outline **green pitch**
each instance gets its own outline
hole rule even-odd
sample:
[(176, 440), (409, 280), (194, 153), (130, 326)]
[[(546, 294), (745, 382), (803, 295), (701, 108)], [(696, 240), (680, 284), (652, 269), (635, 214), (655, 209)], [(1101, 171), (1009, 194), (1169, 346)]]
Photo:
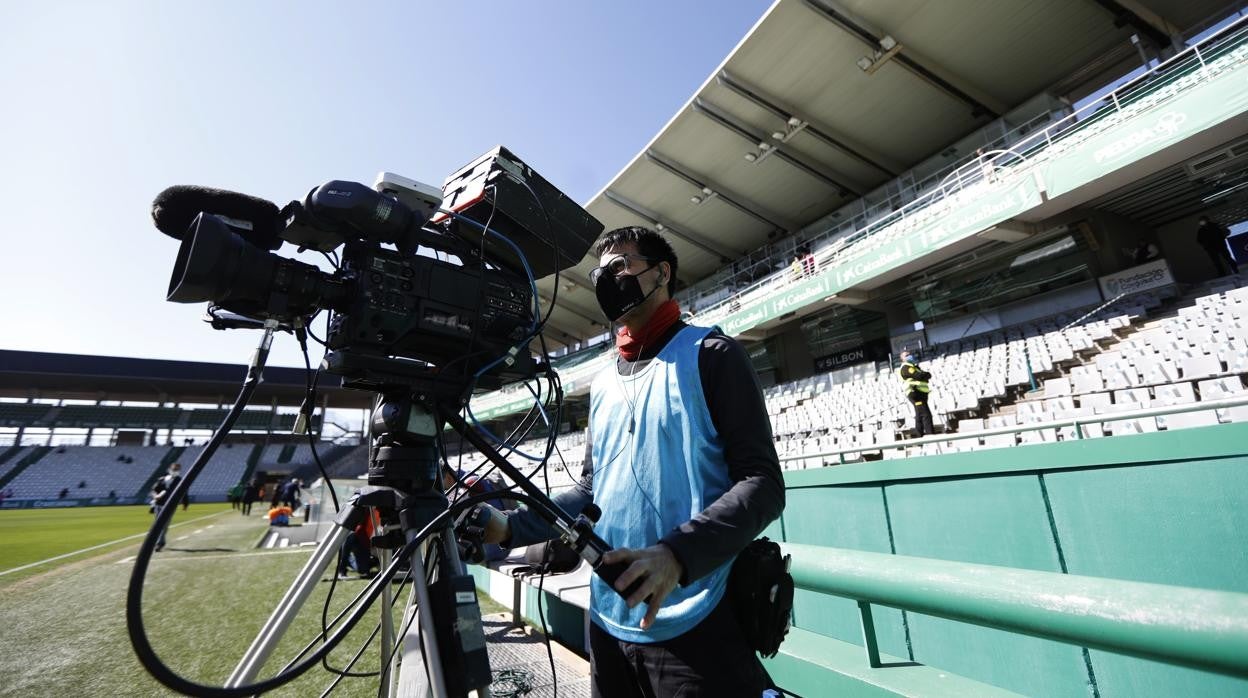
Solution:
[[(66, 695), (167, 696), (172, 694), (149, 677), (134, 655), (125, 626), (125, 592), (138, 546), (152, 519), (145, 506), (0, 511), (0, 617), (5, 619), (5, 637), (22, 638), (20, 643), (0, 643), (0, 695)], [(221, 686), (313, 550), (307, 547), (264, 550), (255, 547), (270, 529), (257, 506), (253, 516), (243, 517), (224, 503), (195, 505), (176, 514), (166, 549), (153, 558), (145, 584), (143, 614), (148, 635), (159, 656), (180, 674), (207, 685)], [(355, 578), (332, 585), (327, 571), (261, 674), (269, 677), (317, 635), (327, 598), (331, 619), (367, 584)], [(363, 653), (354, 670), (369, 673), (381, 665), (375, 631), (382, 610), (377, 604), (330, 657), (331, 666), (345, 667), (357, 651)], [(296, 698), (320, 695), (335, 678), (319, 666), (289, 685), (265, 695)], [(332, 693), (343, 698), (376, 696), (376, 677), (346, 678)], [(392, 617), (397, 629), (410, 588), (394, 586), (398, 599)], [(483, 598), (483, 614), (505, 610)], [(14, 573), (4, 571), (38, 563)]]
[[(83, 552), (84, 557), (112, 549), (111, 543), (120, 546), (138, 544), (154, 519), (145, 505), (131, 506), (12, 510), (0, 512), (0, 572), (102, 545), (102, 547)], [(192, 504), (186, 511), (179, 509), (173, 520), (173, 526), (187, 523), (194, 519), (230, 509), (229, 503)], [(48, 564), (72, 562), (72, 556)]]
[[(167, 549), (154, 557), (145, 584), (144, 613), (147, 630), (159, 655), (180, 673), (202, 683), (221, 685), (267, 616), (310, 555), (311, 548), (260, 550), (255, 547), (270, 527), (260, 514), (243, 518), (226, 504), (203, 504), (177, 513)], [(0, 695), (78, 695), (165, 696), (171, 693), (155, 683), (137, 662), (124, 628), (125, 591), (140, 536), (7, 575), (0, 568), (0, 617), (7, 619), (6, 636), (24, 638), (20, 644), (0, 645), (0, 675), (5, 677)], [(88, 509), (0, 512), (0, 536), (6, 551), (6, 568), (13, 569), (18, 551), (33, 562), (63, 553), (145, 532), (151, 518), (144, 506)], [(322, 605), (331, 585), (321, 582), (274, 656), (290, 658), (317, 633)], [(334, 666), (344, 666), (362, 645), (367, 648), (358, 668), (366, 672), (378, 668), (376, 638), (369, 639), (378, 618), (373, 613), (332, 656)], [(318, 669), (272, 696), (318, 696), (333, 677)], [(365, 584), (354, 579), (338, 584), (329, 608), (331, 619)], [(343, 696), (376, 696), (376, 678), (347, 680), (333, 693)], [(13, 544), (16, 537), (39, 537), (45, 544)], [(276, 659), (266, 667), (266, 676), (275, 673), (283, 662)], [(77, 542), (66, 546), (56, 541), (65, 536)]]

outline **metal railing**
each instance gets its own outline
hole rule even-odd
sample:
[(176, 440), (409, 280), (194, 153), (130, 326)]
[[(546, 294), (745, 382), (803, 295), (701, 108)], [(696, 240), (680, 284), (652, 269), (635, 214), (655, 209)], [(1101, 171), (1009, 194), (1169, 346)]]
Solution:
[(1213, 400), (1161, 407), (1100, 413), (973, 431), (958, 432), (893, 442), (780, 457), (781, 463), (785, 462), (835, 457), (839, 463), (845, 463), (845, 455), (850, 454), (904, 449), (932, 444), (943, 444), (955, 441), (1052, 429), (1073, 428), (1073, 440), (1105, 437), (1086, 437), (1082, 427), (1091, 424), (1099, 424), (1144, 418), (1231, 408), (1248, 405), (1248, 395), (1243, 397)]
[(783, 551), (792, 555), (791, 573), (798, 588), (855, 600), (859, 608), (869, 666), (881, 667), (870, 604), (877, 604), (956, 621), (1237, 677), (1248, 677), (1248, 594), (1146, 583), (781, 542)]
[[(817, 272), (842, 264), (911, 230), (940, 213), (936, 203), (952, 198), (985, 181), (1017, 177), (1025, 170), (1053, 153), (1053, 146), (1077, 134), (1087, 135), (1094, 126), (1113, 125), (1111, 116), (1132, 109), (1140, 99), (1165, 87), (1165, 83), (1156, 81), (1161, 77), (1180, 77), (1190, 71), (1206, 69), (1217, 51), (1228, 52), (1248, 41), (1248, 17), (1243, 17), (1203, 40), (1119, 86), (1100, 99), (1074, 111), (1041, 131), (1025, 135), (1007, 148), (979, 154), (952, 170), (932, 189), (897, 209), (842, 237), (843, 228), (834, 229), (806, 241), (813, 248), (823, 242), (825, 247), (814, 252)], [(699, 315), (712, 317), (727, 316), (733, 304), (744, 305), (768, 294), (776, 285), (787, 283), (787, 272), (785, 268), (734, 294), (732, 298), (700, 310)], [(999, 138), (1005, 142), (1028, 125), (1023, 125)], [(775, 257), (767, 263), (776, 264), (784, 260)]]

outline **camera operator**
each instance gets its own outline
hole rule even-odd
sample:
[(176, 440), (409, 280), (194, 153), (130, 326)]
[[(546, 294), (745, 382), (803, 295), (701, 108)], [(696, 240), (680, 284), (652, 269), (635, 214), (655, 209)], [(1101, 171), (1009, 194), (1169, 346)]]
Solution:
[[(744, 348), (718, 329), (687, 325), (679, 320), (679, 308), (671, 296), (678, 260), (666, 239), (646, 228), (628, 227), (607, 232), (596, 247), (601, 266), (590, 272), (599, 303), (608, 320), (618, 323), (616, 370), (599, 374), (592, 387), (587, 458), (579, 485), (554, 498), (567, 512), (578, 512), (594, 500), (604, 512), (594, 531), (615, 548), (602, 561), (629, 565), (614, 584), (623, 591), (640, 579), (640, 587), (626, 600), (595, 575), (591, 580), (591, 627), (592, 691), (595, 696), (657, 696), (682, 695), (759, 696), (772, 682), (744, 636), (725, 591), (734, 558), (784, 509), (783, 481), (761, 390)], [(552, 538), (555, 533), (537, 516), (522, 508), (506, 516), (490, 509), (485, 541), (516, 547)]]

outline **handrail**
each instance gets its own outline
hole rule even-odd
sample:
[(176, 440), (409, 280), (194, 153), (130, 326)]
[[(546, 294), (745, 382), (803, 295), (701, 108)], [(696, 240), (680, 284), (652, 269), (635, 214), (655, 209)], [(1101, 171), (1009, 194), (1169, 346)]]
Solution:
[(1083, 425), (1220, 409), (1248, 405), (1248, 397), (1206, 401), (1160, 407), (1085, 415), (975, 431), (958, 432), (880, 444), (781, 457), (780, 462), (839, 456), (842, 463), (844, 454), (889, 450), (989, 436), (1018, 433), (1070, 426), (1075, 428), (1075, 440), (1084, 439), (1080, 427)]
[(868, 604), (878, 604), (981, 626), (1237, 677), (1248, 677), (1248, 594), (1101, 578), (781, 542), (782, 551), (792, 555), (791, 573), (798, 588), (857, 600), (862, 608), (867, 649), (873, 665), (879, 664)]
[[(835, 263), (837, 258), (853, 254), (856, 248), (869, 243), (881, 230), (902, 223), (910, 214), (925, 210), (937, 202), (966, 190), (967, 184), (973, 184), (982, 179), (985, 167), (994, 171), (1007, 169), (997, 161), (1024, 158), (1019, 152), (1044, 143), (1050, 146), (1058, 139), (1081, 131), (1080, 118), (1102, 109), (1109, 103), (1119, 113), (1124, 108), (1116, 98), (1194, 56), (1202, 68), (1207, 66), (1199, 48), (1207, 47), (1248, 26), (1247, 15), (1135, 77), (1127, 81), (1102, 97), (1067, 115), (1046, 128), (1015, 143), (1008, 149), (977, 155), (949, 172), (937, 187), (924, 193), (900, 207), (829, 243), (838, 246), (829, 258), (818, 261), (818, 268), (823, 269)], [(746, 297), (768, 289), (777, 282), (785, 279), (786, 269), (771, 274), (734, 294), (738, 303), (747, 302)], [(733, 302), (731, 298), (704, 309), (698, 314), (716, 315)], [(814, 252), (817, 258), (828, 251), (826, 247)], [(827, 235), (817, 235), (807, 245), (823, 239)], [(774, 257), (769, 263), (783, 261)]]

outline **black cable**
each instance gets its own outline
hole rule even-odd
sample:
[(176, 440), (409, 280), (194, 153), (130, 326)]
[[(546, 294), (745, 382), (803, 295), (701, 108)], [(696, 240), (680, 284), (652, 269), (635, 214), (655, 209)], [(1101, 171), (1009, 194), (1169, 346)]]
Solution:
[(529, 694), (534, 689), (532, 673), (522, 669), (502, 669), (493, 677), (493, 681), (490, 686), (490, 694), (492, 698), (515, 698)]
[(519, 178), (513, 178), (521, 184), (530, 194), (537, 204), (545, 219), (554, 261), (554, 273), (552, 297), (550, 303), (549, 310), (543, 317), (543, 319), (533, 334), (541, 335), (554, 309), (558, 295), (560, 275), (559, 250), (556, 244), (552, 220), (540, 197), (536, 194), (528, 183)]
[[(155, 679), (167, 687), (185, 694), (218, 698), (241, 698), (274, 689), (295, 679), (317, 664), (347, 636), (397, 572), (401, 558), (410, 554), (421, 541), (463, 509), (497, 496), (496, 494), (470, 496), (458, 501), (436, 516), (409, 541), (388, 568), (376, 577), (361, 593), (364, 597), (362, 604), (326, 642), (307, 659), (269, 679), (236, 687), (212, 686), (196, 683), (177, 674), (157, 656), (146, 634), (142, 618), (142, 600), (143, 582), (159, 533), (171, 518), (176, 505), (235, 421), (260, 381), (260, 371), (267, 357), (267, 348), (259, 352), (238, 399), (219, 428), (183, 479), (174, 489), (167, 504), (162, 508), (144, 541), (137, 556), (127, 592), (127, 630), (139, 661)], [(530, 496), (510, 492), (512, 497), (547, 510)]]
[[(326, 691), (326, 695), (343, 678), (349, 677), (356, 678), (363, 678), (380, 675), (380, 672), (358, 673), (349, 672), (350, 670), (381, 627), (379, 623), (359, 651), (341, 671), (329, 664), (328, 656), (322, 658), (322, 667), (330, 673), (337, 674), (339, 678), (332, 683)], [(337, 569), (343, 566), (343, 553), (340, 548), (335, 571), (331, 579), (330, 587), (322, 607), (321, 620), (321, 635), (319, 639), (325, 637), (328, 632), (328, 612), (338, 579)], [(317, 641), (315, 640), (300, 653), (308, 651)], [(374, 515), (371, 509), (368, 513), (370, 519)], [(334, 624), (341, 618), (341, 614), (335, 619)], [(355, 535), (353, 530), (347, 535)]]
[[(301, 328), (295, 332), (305, 364), (305, 383), (306, 387), (305, 404), (308, 408), (305, 413), (303, 405), (299, 410), (307, 415), (306, 433), (314, 460), (321, 475), (328, 486), (328, 490), (336, 513), (340, 512), (340, 505), (336, 495), (335, 489), (328, 473), (319, 457), (317, 450), (316, 439), (321, 433), (313, 428), (316, 392), (321, 372), (319, 365), (314, 373), (311, 368), (306, 339), (306, 330)], [(327, 416), (326, 411), (322, 408), (322, 429)]]
[(362, 673), (349, 671), (364, 654), (381, 629), (380, 621), (374, 628), (368, 637), (348, 662), (344, 670), (336, 670), (329, 666), (327, 658), (322, 658), (322, 664), (327, 670), (336, 675), (334, 679), (321, 695), (322, 698), (329, 695), (336, 686), (345, 678), (365, 678), (381, 676), (381, 671)]
[(553, 655), (549, 639), (549, 632), (544, 612), (544, 583), (548, 566), (548, 559), (552, 554), (552, 546), (547, 544), (543, 552), (541, 573), (538, 582), (538, 605), (539, 619), (550, 666), (552, 681), (552, 690), (555, 698), (558, 696), (558, 684)]
[(341, 267), (336, 251), (324, 252), (323, 250), (321, 253), (330, 263), (335, 270), (339, 271)]
[[(491, 185), (486, 189), (494, 189), (496, 195), (492, 199), (492, 208), (482, 228), (481, 233), (478, 252), (478, 257), (480, 272), (480, 279), (478, 301), (477, 308), (484, 308), (486, 299), (486, 285), (484, 281), (487, 271), (485, 259), (485, 246), (489, 227), (495, 216), (497, 209), (497, 190)], [(446, 374), (450, 367), (461, 361), (471, 370), (470, 360), (475, 357), (489, 352), (482, 350), (473, 351), (479, 336), (480, 321), (478, 317), (478, 322), (474, 322), (465, 353), (449, 362), (440, 368), (439, 375)], [(475, 385), (475, 380), (469, 383), (468, 394)]]

